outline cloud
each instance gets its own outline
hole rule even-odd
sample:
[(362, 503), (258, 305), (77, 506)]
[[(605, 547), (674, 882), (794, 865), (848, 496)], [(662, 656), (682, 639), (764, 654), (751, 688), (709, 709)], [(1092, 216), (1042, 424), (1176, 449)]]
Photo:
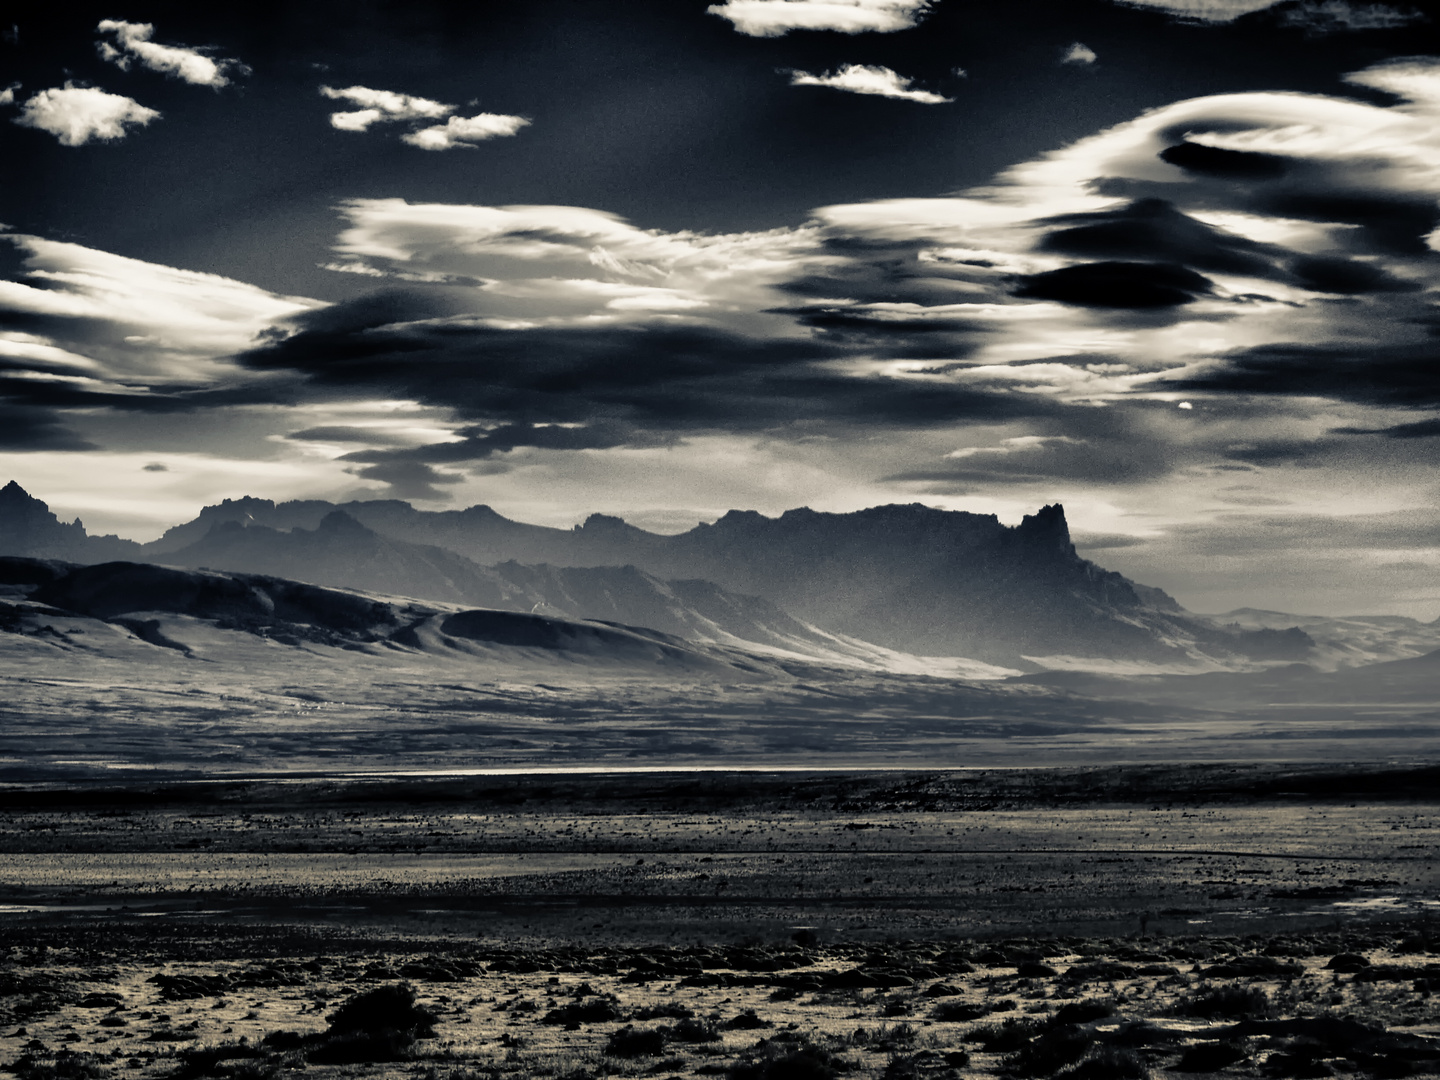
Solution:
[(1085, 44), (1077, 41), (1068, 47), (1061, 59), (1062, 64), (1078, 65), (1083, 66), (1093, 65), (1098, 59), (1097, 54)]
[(764, 313), (784, 299), (773, 286), (795, 275), (816, 253), (816, 229), (807, 227), (732, 234), (710, 234), (642, 229), (612, 213), (581, 207), (549, 206), (478, 206), (412, 203), (399, 199), (352, 200), (342, 207), (349, 223), (335, 244), (344, 268), (355, 273), (441, 287), (464, 309), (502, 325), (617, 324), (690, 316), (753, 333), (761, 329), (797, 337), (792, 319)]
[(739, 33), (757, 37), (779, 37), (793, 30), (827, 30), (850, 34), (870, 32), (891, 33), (914, 27), (930, 5), (930, 0), (728, 0), (708, 7), (706, 12), (728, 19)]
[(39, 91), (22, 105), (20, 115), (12, 121), (21, 126), (34, 128), (55, 135), (63, 146), (78, 147), (93, 141), (113, 141), (125, 137), (132, 126), (145, 126), (162, 115), (157, 111), (146, 107), (127, 97), (108, 93), (97, 88), (77, 86), (68, 80), (63, 87)]
[(487, 113), (482, 113), (470, 118), (450, 117), (444, 125), (436, 125), (420, 129), (401, 136), (401, 142), (426, 150), (446, 150), (458, 147), (473, 147), (475, 143), (498, 137), (513, 136), (521, 129), (532, 122), (524, 117)]
[[(357, 110), (331, 113), (331, 125), (341, 131), (364, 132), (377, 123), (410, 123), (412, 129), (401, 136), (401, 142), (426, 150), (437, 151), (473, 146), (479, 142), (499, 137), (512, 136), (532, 122), (524, 117), (483, 112), (468, 118), (453, 116), (455, 106), (419, 97), (358, 86), (341, 89), (321, 85), (320, 93), (327, 98), (347, 101), (362, 107)], [(418, 122), (448, 117), (444, 124), (421, 126)]]
[(0, 90), (0, 106), (12, 105), (15, 101), (15, 91), (20, 88), (22, 84), (19, 81), (10, 83), (4, 90)]
[(1133, 309), (1165, 308), (1190, 303), (1213, 290), (1213, 283), (1201, 275), (1179, 264), (1107, 261), (1070, 266), (1026, 277), (1014, 295), (1031, 298), (1053, 300), (1087, 307)]
[(331, 125), (340, 130), (362, 132), (374, 124), (441, 118), (453, 112), (454, 106), (419, 97), (383, 90), (378, 90), (356, 85), (341, 89), (323, 85), (319, 89), (320, 95), (333, 100), (342, 100), (361, 107), (357, 110), (331, 113)]
[(1414, 10), (1401, 10), (1383, 3), (1357, 4), (1344, 0), (1314, 0), (1284, 9), (1280, 14), (1281, 25), (1303, 28), (1314, 34), (1391, 29), (1427, 21), (1424, 15)]
[(142, 471), (149, 472), (169, 472), (169, 467), (161, 462), (151, 462), (142, 466)]
[(0, 281), (0, 330), (24, 331), (33, 348), (39, 344), (64, 350), (75, 359), (75, 373), (101, 374), (118, 381), (147, 386), (194, 386), (235, 370), (222, 358), (250, 346), (260, 332), (278, 320), (319, 306), (317, 301), (281, 295), (221, 276), (143, 262), (75, 244), (8, 232), (0, 236), (23, 255), (25, 271), (20, 281)]
[(250, 69), (238, 60), (213, 58), (206, 54), (212, 49), (161, 45), (152, 41), (154, 26), (148, 23), (135, 23), (106, 19), (97, 24), (97, 32), (112, 35), (114, 42), (102, 41), (96, 44), (99, 56), (126, 71), (135, 61), (145, 68), (191, 84), (220, 88), (230, 84), (229, 74), (248, 74)]
[(926, 104), (950, 103), (954, 100), (932, 92), (911, 88), (912, 79), (902, 77), (892, 70), (882, 66), (850, 64), (843, 67), (836, 72), (817, 75), (798, 70), (790, 72), (792, 86), (812, 86), (827, 87), (859, 94), (880, 96)]
[(839, 431), (872, 425), (924, 428), (972, 419), (1030, 415), (1050, 408), (1043, 400), (925, 376), (845, 371), (842, 363), (857, 352), (843, 343), (795, 337), (759, 337), (696, 324), (655, 323), (503, 328), (466, 316), (433, 317), (433, 310), (400, 294), (388, 294), (297, 317), (293, 335), (246, 352), (241, 360), (254, 371), (294, 371), (320, 392), (396, 396), (448, 409), (470, 424), (457, 430), (458, 440), (409, 448), (361, 450), (344, 459), (371, 464), (404, 460), (435, 464), (479, 460), (524, 447), (569, 451), (667, 446), (701, 433), (784, 432), (798, 425)]
[(455, 485), (464, 481), (463, 475), (444, 473), (422, 462), (401, 460), (385, 462), (354, 469), (353, 474), (362, 479), (379, 482), (387, 485), (383, 497), (406, 500), (448, 501), (453, 498), (452, 494), (436, 485)]
[(1114, 0), (1121, 5), (1140, 8), (1159, 9), (1186, 21), (1222, 23), (1231, 22), (1245, 15), (1271, 8), (1283, 0)]

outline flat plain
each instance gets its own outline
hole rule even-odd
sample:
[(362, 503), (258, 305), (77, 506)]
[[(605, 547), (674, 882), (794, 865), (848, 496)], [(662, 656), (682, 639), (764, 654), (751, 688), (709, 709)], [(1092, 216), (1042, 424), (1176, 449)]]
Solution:
[(488, 1076), (1160, 1076), (1215, 1072), (1248, 1076), (1429, 1075), (1440, 1067), (1436, 908), (1440, 908), (1440, 770), (1420, 765), (1362, 767), (1193, 765), (917, 772), (653, 772), (61, 783), (0, 788), (0, 1058), (22, 1076)]

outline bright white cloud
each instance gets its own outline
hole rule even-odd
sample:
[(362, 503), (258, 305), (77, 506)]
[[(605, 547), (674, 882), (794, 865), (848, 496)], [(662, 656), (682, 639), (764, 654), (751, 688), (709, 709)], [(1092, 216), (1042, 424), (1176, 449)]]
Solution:
[(18, 81), (12, 83), (3, 90), (0, 90), (0, 106), (11, 105), (15, 103), (15, 91), (19, 89), (22, 84)]
[(1094, 64), (1098, 58), (1097, 54), (1086, 45), (1080, 42), (1075, 42), (1066, 50), (1061, 59), (1061, 63), (1084, 66)]
[(351, 200), (344, 208), (351, 225), (340, 234), (335, 250), (344, 259), (333, 266), (344, 271), (413, 281), (466, 282), (471, 288), (466, 301), (477, 314), (532, 323), (634, 321), (662, 313), (684, 312), (724, 324), (797, 335), (791, 319), (764, 312), (786, 301), (773, 287), (812, 266), (825, 265), (814, 227), (719, 235), (642, 229), (616, 215), (590, 208), (558, 206), (473, 206), (446, 204), (411, 204), (400, 198)]
[(472, 146), (478, 142), (500, 137), (514, 136), (521, 128), (529, 125), (532, 121), (519, 116), (484, 113), (468, 118), (451, 116), (445, 124), (426, 127), (401, 136), (401, 142), (423, 149), (435, 151)]
[(912, 28), (930, 5), (930, 0), (727, 0), (721, 4), (711, 5), (707, 11), (730, 21), (738, 32), (754, 37), (779, 37), (793, 30), (828, 30), (851, 34), (868, 32), (889, 33)]
[(357, 110), (331, 113), (331, 125), (340, 130), (364, 132), (376, 122), (396, 122), (441, 118), (453, 112), (454, 106), (423, 98), (391, 91), (373, 89), (357, 85), (344, 88), (334, 88), (322, 85), (319, 90), (322, 96), (334, 100), (342, 100), (361, 107)]
[(48, 328), (46, 336), (20, 342), (31, 352), (42, 347), (66, 350), (106, 377), (153, 382), (195, 382), (230, 366), (223, 358), (250, 346), (259, 332), (280, 319), (320, 305), (314, 300), (279, 295), (229, 278), (144, 262), (77, 245), (25, 235), (5, 234), (4, 238), (25, 254), (26, 277), (35, 284), (0, 280), (0, 310), (27, 315)]
[(949, 103), (954, 100), (936, 93), (910, 88), (913, 80), (899, 75), (891, 69), (880, 66), (850, 64), (836, 72), (816, 75), (801, 71), (791, 71), (791, 86), (820, 86), (859, 94), (881, 96), (927, 104)]
[(133, 99), (94, 88), (77, 86), (68, 80), (62, 88), (53, 88), (37, 92), (21, 106), (21, 114), (12, 121), (19, 125), (45, 131), (56, 136), (63, 146), (78, 147), (93, 141), (111, 141), (123, 138), (132, 126), (144, 126), (161, 116), (159, 112), (141, 105)]
[(101, 57), (126, 71), (136, 61), (143, 67), (192, 84), (219, 88), (230, 84), (229, 73), (247, 74), (250, 69), (237, 60), (211, 57), (208, 49), (157, 44), (153, 41), (154, 25), (147, 23), (136, 23), (106, 19), (97, 24), (97, 32), (111, 35), (112, 41), (100, 41), (96, 46)]

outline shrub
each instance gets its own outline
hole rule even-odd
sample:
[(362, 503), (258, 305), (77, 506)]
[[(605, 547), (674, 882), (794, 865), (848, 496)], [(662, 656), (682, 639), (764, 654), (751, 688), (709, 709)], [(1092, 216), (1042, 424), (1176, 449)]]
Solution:
[(261, 1051), (245, 1043), (230, 1042), (212, 1046), (188, 1048), (180, 1053), (180, 1065), (171, 1076), (172, 1080), (188, 1080), (192, 1078), (216, 1075), (222, 1061), (260, 1057)]
[(1218, 1017), (1234, 1019), (1262, 1019), (1270, 1016), (1274, 1009), (1269, 995), (1260, 988), (1230, 985), (1215, 988), (1203, 989), (1176, 1002), (1173, 1009), (1176, 1014), (1211, 1019)]
[(669, 1038), (686, 1043), (699, 1043), (720, 1041), (721, 1037), (714, 1023), (691, 1018), (686, 1018), (671, 1026), (667, 1034)]
[(990, 1010), (989, 1005), (961, 1002), (941, 1002), (933, 1009), (931, 1014), (933, 1019), (948, 1022), (965, 1022), (978, 1019), (988, 1014)]
[(999, 1025), (983, 1025), (973, 1029), (965, 1035), (965, 1041), (979, 1043), (989, 1052), (998, 1053), (1014, 1052), (1026, 1045), (1047, 1026), (1047, 1021), (1034, 1018), (1011, 1018)]
[(344, 1004), (328, 1017), (330, 1027), (321, 1036), (306, 1039), (306, 1057), (311, 1061), (324, 1064), (352, 1064), (399, 1061), (409, 1058), (415, 1040), (432, 1036), (437, 1017), (415, 1003), (415, 991), (409, 984), (393, 984), (379, 987), (358, 995)]
[(669, 1019), (688, 1019), (694, 1016), (693, 1010), (680, 1004), (671, 1002), (652, 1006), (648, 1006), (635, 1010), (632, 1014), (633, 1019), (640, 1020)]
[(752, 1007), (743, 1011), (721, 1025), (724, 1028), (734, 1030), (751, 1030), (772, 1027), (774, 1023), (758, 1016)]
[(1020, 1047), (1006, 1059), (1005, 1065), (1008, 1070), (1023, 1076), (1051, 1076), (1066, 1066), (1074, 1064), (1084, 1057), (1095, 1041), (1093, 1035), (1072, 1024), (1047, 1028)]
[(783, 1039), (778, 1036), (770, 1040), (762, 1040), (748, 1053), (732, 1064), (729, 1070), (729, 1080), (834, 1080), (848, 1069), (846, 1064), (825, 1048), (814, 1044), (804, 1037)]
[(1053, 1016), (1053, 1022), (1059, 1024), (1082, 1024), (1112, 1016), (1115, 1011), (1113, 1003), (1103, 1000), (1086, 1000), (1069, 1002), (1061, 1006)]
[(382, 986), (358, 995), (341, 1006), (328, 1017), (330, 1034), (401, 1032), (417, 1038), (431, 1036), (437, 1017), (415, 1003), (415, 991), (409, 984), (402, 983)]
[(665, 1031), (657, 1029), (636, 1029), (630, 1024), (612, 1033), (604, 1049), (604, 1053), (613, 1057), (630, 1058), (658, 1056), (664, 1052), (666, 1043)]
[(109, 1075), (109, 1071), (101, 1065), (98, 1056), (89, 1053), (60, 1050), (50, 1062), (45, 1061), (33, 1053), (26, 1053), (9, 1067), (21, 1080), (98, 1080)]
[(1243, 1047), (1231, 1042), (1200, 1042), (1186, 1048), (1174, 1070), (1182, 1072), (1213, 1072), (1247, 1060), (1249, 1055)]
[(577, 1026), (583, 1023), (602, 1023), (620, 1019), (623, 1014), (616, 999), (612, 996), (606, 995), (579, 1000), (550, 1011), (540, 1021), (545, 1024), (553, 1025)]
[(1095, 1049), (1076, 1065), (1057, 1073), (1057, 1080), (1148, 1080), (1149, 1070), (1142, 1058), (1131, 1050), (1103, 1046)]

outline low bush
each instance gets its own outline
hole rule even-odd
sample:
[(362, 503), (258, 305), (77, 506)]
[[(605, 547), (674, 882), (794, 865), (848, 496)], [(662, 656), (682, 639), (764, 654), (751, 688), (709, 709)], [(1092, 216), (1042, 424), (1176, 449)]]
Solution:
[(931, 1013), (932, 1019), (948, 1022), (966, 1022), (978, 1019), (989, 1014), (990, 1007), (984, 1003), (948, 1002), (938, 1003)]
[(1094, 1049), (1075, 1065), (1056, 1074), (1057, 1080), (1148, 1080), (1149, 1070), (1143, 1058), (1131, 1050), (1106, 1046), (1102, 1046)]
[(1273, 1015), (1273, 1004), (1268, 994), (1260, 988), (1229, 985), (1212, 988), (1205, 988), (1176, 1001), (1172, 1010), (1175, 1014), (1210, 1019), (1218, 1018), (1241, 1019), (1263, 1019)]
[(1068, 1002), (1060, 1007), (1053, 1016), (1053, 1022), (1059, 1024), (1083, 1024), (1113, 1016), (1115, 1011), (1114, 1004), (1108, 1000), (1089, 1000)]
[(769, 1040), (763, 1040), (729, 1067), (729, 1080), (834, 1080), (848, 1070), (847, 1064), (833, 1053), (801, 1036), (785, 1038), (778, 1036)]
[(666, 1033), (667, 1037), (677, 1041), (689, 1043), (703, 1043), (720, 1041), (721, 1037), (714, 1023), (693, 1018), (686, 1018), (671, 1026)]
[(1200, 1042), (1186, 1048), (1179, 1061), (1173, 1068), (1181, 1072), (1213, 1072), (1248, 1060), (1249, 1055), (1244, 1047), (1232, 1042)]
[(1004, 1063), (1006, 1070), (1027, 1077), (1052, 1076), (1067, 1066), (1076, 1064), (1085, 1056), (1095, 1042), (1095, 1036), (1074, 1025), (1067, 1024), (1045, 1028), (1006, 1058)]
[(357, 995), (329, 1015), (329, 1030), (318, 1036), (304, 1037), (305, 1055), (309, 1061), (322, 1064), (352, 1064), (394, 1062), (409, 1059), (415, 1040), (433, 1036), (437, 1016), (416, 1004), (414, 989), (407, 983), (382, 986)]
[(549, 1025), (579, 1026), (584, 1023), (603, 1023), (621, 1019), (624, 1014), (617, 999), (608, 994), (575, 1001), (550, 1011), (541, 1019), (541, 1023)]
[(662, 1055), (666, 1045), (666, 1033), (659, 1029), (635, 1029), (631, 1024), (612, 1032), (603, 1052), (611, 1057), (626, 1058), (651, 1057)]
[(98, 1056), (90, 1053), (61, 1050), (51, 1059), (34, 1052), (28, 1052), (8, 1067), (22, 1080), (100, 1080), (110, 1075), (109, 1070), (102, 1065)]
[(382, 986), (359, 994), (342, 1005), (328, 1017), (330, 1034), (399, 1032), (408, 1033), (417, 1038), (431, 1036), (438, 1017), (416, 1004), (414, 988), (408, 984), (400, 983)]
[(979, 1043), (986, 1051), (994, 1053), (1008, 1053), (1017, 1051), (1027, 1044), (1049, 1025), (1046, 1020), (1034, 1018), (1011, 1018), (998, 1025), (984, 1025), (974, 1028), (965, 1035), (965, 1041)]
[(689, 1019), (695, 1015), (693, 1010), (677, 1003), (671, 1002), (651, 1006), (647, 1006), (634, 1010), (631, 1017), (636, 1020), (677, 1019)]

